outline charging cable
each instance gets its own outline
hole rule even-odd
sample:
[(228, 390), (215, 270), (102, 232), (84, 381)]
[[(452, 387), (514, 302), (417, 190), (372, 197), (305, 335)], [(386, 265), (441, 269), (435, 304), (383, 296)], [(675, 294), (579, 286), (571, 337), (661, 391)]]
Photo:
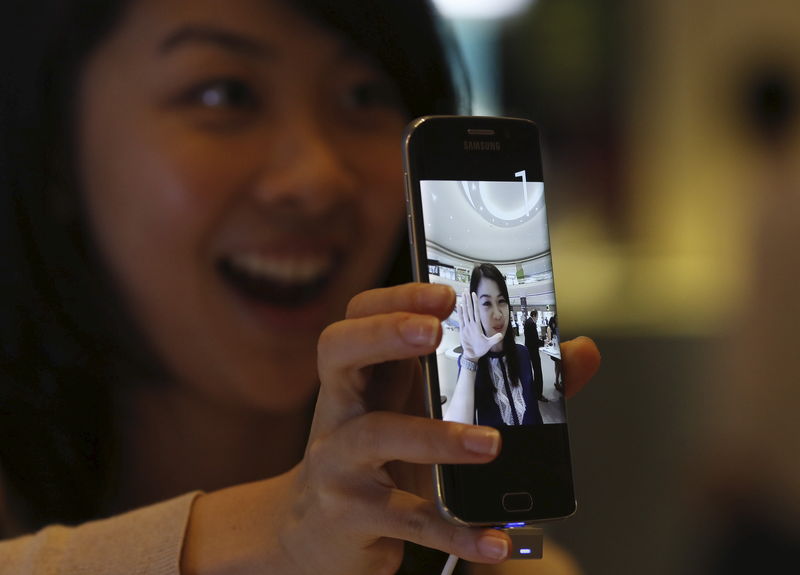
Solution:
[(441, 573), (441, 575), (452, 575), (459, 558), (455, 554), (450, 554), (447, 560)]

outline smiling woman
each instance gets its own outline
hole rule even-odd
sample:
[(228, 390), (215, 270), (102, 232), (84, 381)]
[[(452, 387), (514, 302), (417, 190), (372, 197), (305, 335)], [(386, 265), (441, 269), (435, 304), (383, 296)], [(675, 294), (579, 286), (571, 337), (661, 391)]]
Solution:
[[(4, 150), (3, 232), (8, 236), (3, 278), (5, 301), (21, 303), (4, 309), (4, 356), (21, 370), (58, 363), (74, 372), (70, 378), (55, 377), (50, 392), (96, 415), (109, 377), (150, 384), (124, 387), (131, 394), (163, 393), (172, 378), (213, 395), (217, 401), (267, 407), (283, 404), (306, 412), (317, 387), (313, 353), (321, 328), (342, 315), (349, 296), (378, 282), (401, 221), (398, 137), (407, 115), (456, 105), (426, 6), (416, 2), (403, 9), (340, 2), (332, 15), (324, 2), (295, 3), (291, 10), (279, 2), (239, 1), (222, 11), (216, 2), (142, 1), (123, 3), (80, 1), (6, 4), (4, 39), (29, 58), (4, 60), (4, 142), (16, 142)], [(30, 510), (41, 520), (75, 521), (95, 513), (79, 493), (99, 505), (104, 490), (89, 486), (107, 472), (103, 445), (115, 435), (91, 432), (96, 417), (79, 417), (73, 428), (41, 430), (43, 434), (70, 432), (58, 442), (88, 441), (79, 451), (95, 453), (90, 467), (79, 458), (63, 463), (77, 470), (47, 473), (53, 494)], [(428, 23), (426, 54), (395, 34), (368, 35), (390, 25), (408, 26), (410, 20)], [(53, 463), (47, 458), (19, 477), (37, 477)], [(35, 482), (18, 482), (37, 499), (48, 492)], [(276, 367), (291, 384), (273, 390)], [(6, 458), (8, 481), (14, 477), (15, 458)], [(414, 66), (401, 52), (426, 65)], [(84, 477), (71, 487), (69, 477)], [(95, 379), (102, 394), (91, 391)], [(134, 402), (120, 401), (126, 411)]]
[[(210, 19), (193, 7), (189, 27), (169, 3), (145, 3), (130, 12), (126, 24), (89, 59), (81, 87), (80, 167), (90, 225), (103, 257), (141, 329), (176, 378), (217, 401), (275, 409), (305, 409), (315, 389), (315, 364), (307, 360), (322, 329), (342, 315), (351, 295), (378, 283), (387, 256), (397, 240), (403, 210), (397, 141), (407, 118), (398, 98), (359, 98), (363, 91), (395, 93), (385, 72), (348, 48), (341, 37), (318, 30), (318, 24), (278, 3), (266, 11), (260, 2), (244, 3), (242, 14), (230, 9)], [(285, 377), (296, 383), (277, 394), (266, 384), (279, 364)]]
[(13, 0), (0, 7), (1, 64), (0, 79), (0, 296), (0, 461), (2, 468), (0, 526), (6, 536), (23, 535), (53, 523), (74, 524), (111, 516), (70, 530), (57, 526), (0, 545), (0, 573), (96, 572), (133, 573), (390, 573), (401, 566), (404, 540), (492, 564), (507, 553), (507, 537), (494, 530), (472, 530), (447, 524), (405, 473), (390, 473), (385, 463), (485, 462), (496, 454), (479, 448), (494, 431), (415, 418), (416, 357), (432, 351), (455, 298), (450, 289), (412, 284), (358, 294), (385, 282), (402, 239), (403, 207), (400, 135), (410, 116), (456, 111), (458, 103), (437, 26), (427, 2), (216, 0)]

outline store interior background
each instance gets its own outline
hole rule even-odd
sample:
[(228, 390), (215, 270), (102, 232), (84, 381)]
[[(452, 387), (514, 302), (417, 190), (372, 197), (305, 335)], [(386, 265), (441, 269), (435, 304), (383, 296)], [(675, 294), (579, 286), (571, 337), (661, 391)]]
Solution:
[[(579, 510), (575, 517), (547, 528), (592, 575), (642, 573), (650, 575), (711, 572), (733, 511), (746, 496), (747, 479), (726, 458), (725, 427), (747, 429), (747, 420), (780, 419), (782, 427), (766, 434), (770, 448), (759, 452), (756, 440), (748, 448), (759, 474), (780, 476), (786, 485), (800, 485), (800, 469), (785, 462), (799, 459), (800, 416), (797, 369), (786, 369), (750, 379), (738, 393), (728, 393), (728, 372), (737, 348), (730, 342), (750, 342), (741, 348), (774, 364), (767, 351), (779, 333), (789, 355), (800, 341), (793, 333), (793, 321), (773, 331), (769, 318), (800, 317), (800, 295), (775, 312), (773, 285), (800, 288), (797, 257), (800, 237), (789, 221), (793, 212), (800, 230), (800, 15), (795, 0), (754, 1), (678, 0), (645, 2), (577, 0), (493, 0), (470, 12), (471, 1), (457, 0), (454, 12), (439, 2), (452, 21), (475, 79), (476, 112), (523, 116), (535, 120), (542, 129), (553, 258), (562, 339), (584, 333), (596, 339), (604, 357), (600, 374), (569, 406)], [(767, 498), (778, 512), (766, 515), (796, 542), (800, 539), (800, 494), (796, 488), (776, 489)], [(770, 275), (763, 275), (757, 246), (770, 231), (763, 219), (766, 205), (778, 214), (783, 204), (785, 237)], [(489, 15), (482, 9), (507, 5), (505, 15)]]

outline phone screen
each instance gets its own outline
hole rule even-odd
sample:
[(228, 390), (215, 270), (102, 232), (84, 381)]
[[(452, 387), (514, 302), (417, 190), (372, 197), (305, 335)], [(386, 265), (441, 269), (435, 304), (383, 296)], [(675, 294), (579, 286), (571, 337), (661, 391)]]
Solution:
[[(496, 524), (539, 521), (567, 517), (576, 511), (559, 346), (559, 332), (538, 130), (533, 123), (519, 119), (468, 117), (426, 117), (411, 123), (407, 131), (404, 152), (409, 221), (415, 277), (418, 281), (447, 284), (454, 288), (458, 299), (455, 311), (443, 322), (443, 338), (436, 352), (423, 359), (429, 414), (440, 419), (492, 426), (500, 429), (503, 445), (500, 455), (485, 465), (436, 465), (437, 498), (443, 512), (456, 520), (472, 524)], [(472, 344), (477, 330), (493, 342), (479, 352)], [(459, 310), (466, 297), (473, 300), (471, 319), (464, 319)]]
[[(453, 286), (459, 301), (451, 316), (443, 323), (443, 337), (436, 353), (442, 419), (493, 426), (557, 424), (566, 422), (561, 377), (557, 314), (543, 182), (529, 181), (525, 169), (514, 172), (515, 181), (424, 180), (420, 182), (420, 195), (424, 226), (428, 281)], [(469, 414), (451, 411), (463, 353), (458, 307), (465, 295), (475, 291), (477, 296), (477, 313), (484, 335), (503, 334), (503, 340), (479, 362), (475, 389), (474, 412)]]

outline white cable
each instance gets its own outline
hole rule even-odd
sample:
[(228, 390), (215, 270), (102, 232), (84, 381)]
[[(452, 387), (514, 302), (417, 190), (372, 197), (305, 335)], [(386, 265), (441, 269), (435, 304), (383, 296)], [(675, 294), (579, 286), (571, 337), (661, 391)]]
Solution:
[(459, 557), (451, 553), (448, 558), (440, 575), (452, 575), (457, 562), (458, 562)]

